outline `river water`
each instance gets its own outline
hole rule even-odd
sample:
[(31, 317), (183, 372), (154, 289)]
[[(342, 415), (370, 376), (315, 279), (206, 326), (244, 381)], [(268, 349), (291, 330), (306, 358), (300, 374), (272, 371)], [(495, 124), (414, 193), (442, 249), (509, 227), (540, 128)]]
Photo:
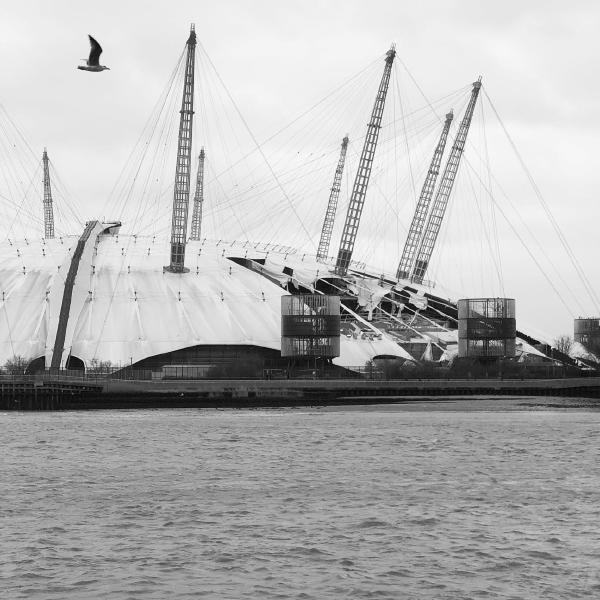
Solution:
[(0, 597), (12, 600), (109, 598), (118, 599), (258, 598), (262, 599), (535, 598), (588, 598), (600, 596), (600, 413), (591, 408), (544, 408), (490, 401), (324, 409), (250, 410), (156, 410), (37, 413), (0, 413), (2, 456), (0, 468)]

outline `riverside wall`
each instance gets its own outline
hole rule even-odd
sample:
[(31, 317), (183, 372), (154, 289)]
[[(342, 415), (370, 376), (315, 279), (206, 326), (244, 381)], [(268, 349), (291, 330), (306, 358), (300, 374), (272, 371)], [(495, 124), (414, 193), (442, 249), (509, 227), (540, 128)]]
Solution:
[(578, 398), (600, 399), (600, 377), (545, 379), (414, 379), (381, 381), (373, 380), (187, 380), (150, 381), (130, 380), (49, 380), (0, 382), (0, 410), (56, 410), (122, 408), (220, 407), (299, 406), (403, 402), (407, 400), (463, 396), (558, 396)]

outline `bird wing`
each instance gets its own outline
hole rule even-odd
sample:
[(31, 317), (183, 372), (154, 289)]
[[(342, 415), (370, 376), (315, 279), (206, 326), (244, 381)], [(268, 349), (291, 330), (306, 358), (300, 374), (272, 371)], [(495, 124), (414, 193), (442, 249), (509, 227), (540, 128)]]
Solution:
[(88, 60), (88, 65), (93, 66), (99, 66), (99, 57), (102, 52), (102, 48), (98, 42), (90, 35), (88, 35), (90, 42), (91, 48)]

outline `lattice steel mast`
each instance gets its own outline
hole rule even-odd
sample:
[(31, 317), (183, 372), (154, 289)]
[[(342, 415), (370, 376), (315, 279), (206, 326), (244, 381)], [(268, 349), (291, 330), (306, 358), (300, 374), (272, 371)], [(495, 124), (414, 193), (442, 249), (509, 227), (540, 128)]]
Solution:
[(453, 112), (446, 113), (446, 118), (440, 138), (435, 150), (413, 217), (410, 227), (396, 275), (396, 279), (405, 279), (409, 277), (415, 258), (427, 217), (437, 178), (439, 173), (441, 162), (447, 139), (450, 126), (453, 119)]
[(336, 263), (335, 272), (339, 275), (345, 275), (350, 263), (363, 207), (380, 129), (391, 72), (392, 65), (396, 54), (394, 44), (386, 54), (385, 65), (383, 74), (376, 98), (363, 147), (347, 213)]
[(203, 193), (204, 187), (203, 183), (204, 177), (204, 168), (205, 152), (202, 146), (199, 156), (199, 160), (196, 185), (192, 218), (191, 231), (190, 240), (200, 240), (203, 202)]
[(333, 186), (332, 186), (323, 225), (317, 253), (317, 260), (322, 261), (326, 258), (329, 251), (329, 247), (334, 224), (335, 217), (339, 195), (340, 194), (341, 184), (348, 144), (349, 139), (347, 135), (343, 139), (338, 164), (335, 172)]
[(415, 261), (411, 275), (411, 280), (418, 283), (422, 282), (428, 267), (441, 226), (449, 198), (459, 166), (478, 95), (481, 87), (481, 77), (477, 82), (473, 82), (473, 88), (470, 100), (460, 125), (440, 182)]
[(184, 86), (180, 116), (175, 182), (172, 221), (170, 265), (165, 269), (175, 273), (185, 272), (184, 264), (185, 260), (185, 248), (187, 233), (187, 224), (190, 188), (190, 172), (191, 160), (193, 111), (195, 54), (196, 38), (194, 26), (192, 23), (189, 37), (187, 41), (187, 51)]
[(43, 176), (44, 196), (43, 200), (44, 214), (44, 219), (45, 239), (53, 239), (55, 236), (54, 226), (53, 205), (49, 171), (49, 162), (46, 149), (43, 150)]

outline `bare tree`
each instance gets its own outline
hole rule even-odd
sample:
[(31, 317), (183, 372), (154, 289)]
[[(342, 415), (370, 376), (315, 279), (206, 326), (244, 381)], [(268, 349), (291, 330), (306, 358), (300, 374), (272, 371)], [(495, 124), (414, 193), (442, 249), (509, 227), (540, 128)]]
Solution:
[(109, 360), (103, 361), (97, 358), (93, 358), (90, 362), (87, 369), (87, 374), (107, 374), (111, 373), (114, 369), (112, 367), (112, 362)]
[(567, 335), (562, 335), (554, 340), (554, 347), (560, 352), (564, 354), (569, 355), (573, 345), (573, 341), (571, 337)]
[(29, 362), (27, 359), (22, 356), (18, 355), (14, 355), (13, 357), (7, 360), (3, 366), (3, 370), (7, 373), (11, 375), (20, 375), (24, 374)]

